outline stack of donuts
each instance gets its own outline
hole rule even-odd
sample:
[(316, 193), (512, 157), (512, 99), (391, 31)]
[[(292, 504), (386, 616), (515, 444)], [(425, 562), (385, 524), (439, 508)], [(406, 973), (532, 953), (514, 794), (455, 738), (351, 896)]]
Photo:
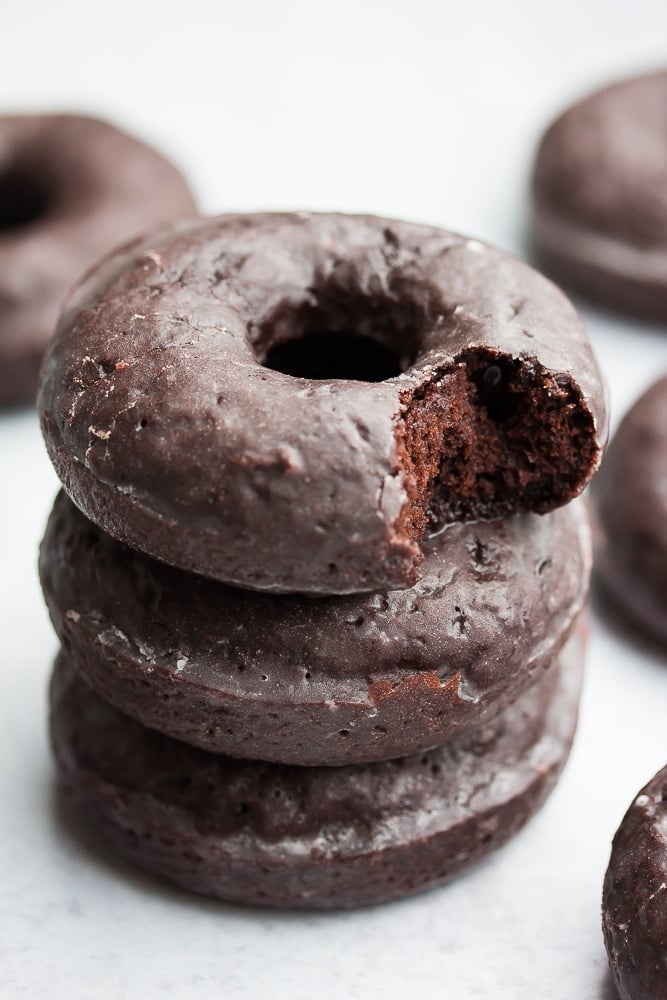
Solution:
[(48, 525), (39, 560), (43, 589), (62, 648), (51, 682), (51, 736), (62, 781), (82, 809), (123, 855), (189, 889), (234, 901), (286, 907), (343, 907), (377, 902), (437, 884), (510, 838), (545, 799), (566, 759), (575, 729), (584, 645), (582, 617), (591, 566), (587, 506), (577, 497), (599, 463), (607, 425), (599, 374), (577, 315), (562, 293), (528, 266), (484, 244), (433, 228), (375, 218), (301, 213), (199, 219), (151, 234), (107, 257), (71, 294), (43, 367), (39, 406), (46, 446), (63, 485)]

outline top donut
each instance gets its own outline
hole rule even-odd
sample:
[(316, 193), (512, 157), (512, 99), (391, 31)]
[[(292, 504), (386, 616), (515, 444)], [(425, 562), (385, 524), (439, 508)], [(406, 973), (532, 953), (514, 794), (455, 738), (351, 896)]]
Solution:
[(405, 588), (417, 580), (421, 538), (451, 520), (503, 517), (516, 510), (549, 511), (580, 493), (598, 464), (607, 429), (600, 377), (577, 314), (559, 290), (527, 265), (491, 247), (438, 229), (377, 218), (302, 214), (231, 215), (193, 222), (134, 243), (106, 259), (72, 294), (43, 367), (39, 406), (46, 446), (67, 492), (86, 515), (119, 540), (173, 565), (249, 589), (319, 594)]
[(617, 83), (593, 94), (569, 109), (551, 125), (540, 143), (533, 178), (533, 238), (542, 263), (553, 276), (605, 304), (650, 318), (667, 319), (667, 94), (667, 72), (663, 71)]

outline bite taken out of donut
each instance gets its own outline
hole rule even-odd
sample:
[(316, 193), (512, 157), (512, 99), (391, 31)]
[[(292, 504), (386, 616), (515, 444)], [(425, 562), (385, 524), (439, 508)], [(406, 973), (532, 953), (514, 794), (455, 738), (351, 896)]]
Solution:
[(195, 203), (185, 181), (177, 169), (155, 150), (104, 122), (75, 115), (0, 116), (0, 408), (34, 402), (39, 368), (44, 350), (55, 329), (60, 308), (70, 287), (102, 255), (148, 228), (196, 211)]
[(227, 215), (156, 233), (108, 257), (71, 295), (44, 366), (39, 406), (47, 449), (67, 492), (86, 515), (117, 539), (175, 566), (249, 589), (320, 594), (404, 588), (417, 581), (423, 535), (452, 520), (503, 518), (516, 511), (548, 512), (581, 492), (599, 463), (606, 432), (605, 402), (595, 361), (576, 311), (557, 288), (525, 264), (492, 247), (442, 230), (372, 217), (300, 214)]

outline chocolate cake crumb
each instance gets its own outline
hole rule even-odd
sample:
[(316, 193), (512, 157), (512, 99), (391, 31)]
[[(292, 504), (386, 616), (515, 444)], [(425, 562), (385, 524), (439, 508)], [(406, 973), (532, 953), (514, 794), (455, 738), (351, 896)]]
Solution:
[(409, 499), (402, 514), (401, 529), (414, 541), (454, 520), (493, 519), (503, 517), (515, 510), (545, 512), (570, 498), (595, 457), (592, 417), (582, 405), (579, 390), (566, 378), (556, 379), (533, 359), (518, 358), (485, 350), (473, 350), (460, 354), (451, 367), (425, 387), (404, 393), (404, 410), (397, 425), (397, 447), (406, 478)]

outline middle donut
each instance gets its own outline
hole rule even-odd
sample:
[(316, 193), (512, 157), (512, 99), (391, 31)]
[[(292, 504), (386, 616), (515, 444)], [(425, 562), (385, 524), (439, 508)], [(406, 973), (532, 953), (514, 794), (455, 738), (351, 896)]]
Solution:
[(250, 593), (168, 567), (111, 539), (87, 520), (62, 493), (57, 499), (41, 549), (39, 574), (55, 628), (69, 661), (107, 701), (149, 727), (209, 751), (238, 757), (304, 765), (338, 765), (388, 759), (440, 746), (458, 733), (495, 716), (555, 662), (586, 600), (591, 558), (587, 505), (582, 499), (545, 516), (519, 515), (501, 522), (452, 525), (426, 540), (422, 580), (409, 590), (320, 598)]

